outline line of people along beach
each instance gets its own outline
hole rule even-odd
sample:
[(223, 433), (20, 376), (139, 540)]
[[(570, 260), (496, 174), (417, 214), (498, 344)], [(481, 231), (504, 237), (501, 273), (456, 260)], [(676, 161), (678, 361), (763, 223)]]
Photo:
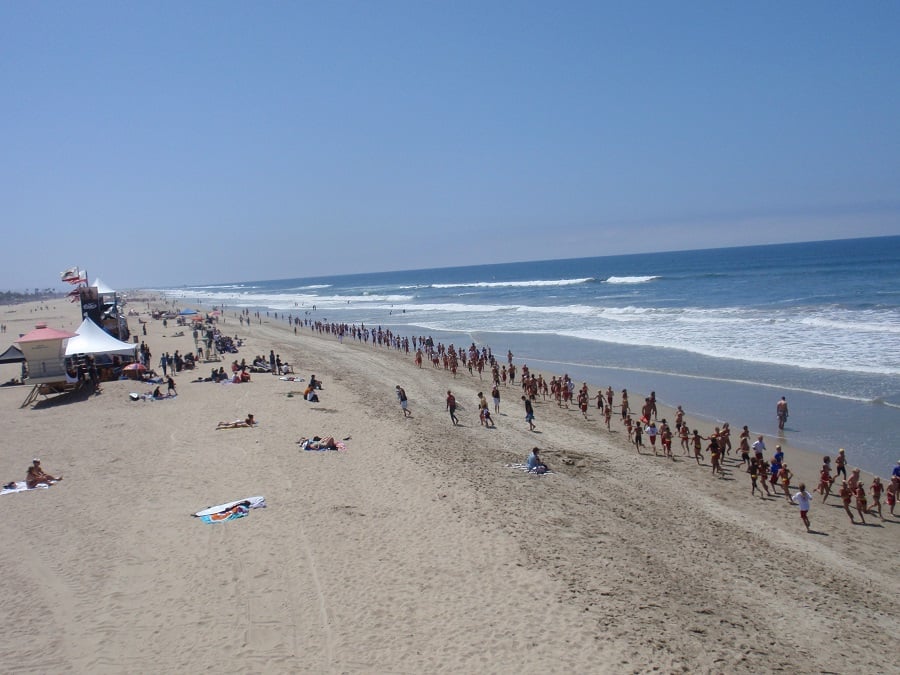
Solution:
[[(532, 373), (525, 363), (519, 372), (510, 350), (501, 364), (488, 346), (461, 348), (436, 342), (430, 337), (398, 335), (389, 329), (288, 317), (294, 327), (305, 326), (321, 334), (332, 334), (342, 341), (346, 337), (362, 343), (414, 354), (414, 365), (447, 371), (455, 378), (461, 369), (483, 380), (488, 372), (493, 406), (480, 391), (477, 406), (480, 426), (496, 428), (491, 409), (499, 414), (501, 387), (515, 386), (518, 375), (526, 421), (531, 431), (536, 431), (534, 405), (538, 401), (555, 403), (560, 408), (576, 408), (587, 421), (592, 400), (605, 426), (610, 432), (615, 409), (629, 440), (639, 454), (648, 453), (676, 460), (673, 445), (677, 440), (681, 457), (693, 458), (699, 466), (709, 466), (712, 476), (725, 477), (732, 467), (747, 472), (751, 496), (783, 499), (789, 504), (798, 505), (803, 523), (810, 532), (808, 513), (813, 499), (804, 482), (799, 482), (792, 495), (793, 473), (779, 444), (768, 457), (764, 436), (758, 434), (754, 440), (745, 424), (738, 434), (738, 449), (733, 449), (731, 424), (724, 422), (706, 437), (688, 425), (681, 405), (677, 406), (672, 424), (666, 419), (659, 419), (655, 391), (645, 398), (639, 412), (633, 409), (626, 389), (622, 389), (617, 403), (613, 387), (598, 391), (592, 396), (585, 382), (579, 389), (567, 374), (546, 379), (539, 373)], [(833, 462), (830, 456), (824, 456), (816, 487), (812, 490), (826, 503), (839, 477), (837, 496), (851, 523), (867, 524), (866, 515), (884, 519), (882, 500), (886, 502), (892, 518), (900, 491), (900, 459), (886, 484), (878, 475), (866, 486), (857, 467), (848, 472), (845, 450), (840, 448)], [(782, 396), (774, 408), (780, 431), (784, 429), (789, 414), (786, 398)], [(455, 395), (447, 390), (446, 408), (454, 425), (459, 423)], [(409, 416), (405, 392), (401, 402), (404, 415)]]

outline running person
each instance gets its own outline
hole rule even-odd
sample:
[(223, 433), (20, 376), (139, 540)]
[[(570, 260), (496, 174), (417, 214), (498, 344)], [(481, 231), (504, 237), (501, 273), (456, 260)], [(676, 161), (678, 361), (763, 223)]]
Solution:
[(808, 514), (810, 508), (812, 497), (806, 490), (805, 483), (799, 483), (799, 491), (790, 498), (790, 502), (797, 504), (800, 508), (800, 516), (806, 528), (807, 532), (810, 532), (810, 522), (807, 514)]

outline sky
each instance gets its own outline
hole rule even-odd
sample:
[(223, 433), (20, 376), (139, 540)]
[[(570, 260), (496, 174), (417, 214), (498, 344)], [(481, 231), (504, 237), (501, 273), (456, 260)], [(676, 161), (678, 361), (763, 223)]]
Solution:
[(842, 2), (509, 1), (127, 2), (0, 2), (0, 218), (4, 241), (0, 290), (59, 287), (60, 271), (76, 265), (115, 288), (156, 287), (743, 245), (900, 234), (900, 1)]

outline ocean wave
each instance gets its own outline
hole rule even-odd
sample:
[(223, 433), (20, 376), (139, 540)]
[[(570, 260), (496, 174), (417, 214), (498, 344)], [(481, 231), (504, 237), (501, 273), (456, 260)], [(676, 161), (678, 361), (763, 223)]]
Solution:
[(487, 288), (510, 287), (531, 287), (554, 286), (565, 286), (589, 283), (596, 280), (589, 276), (588, 278), (548, 280), (510, 281), (494, 282), (474, 282), (452, 283), (437, 283), (431, 284), (431, 288), (439, 289), (460, 288)]
[(360, 305), (390, 308), (397, 304), (410, 303), (414, 296), (403, 294), (386, 294), (365, 292), (351, 295), (321, 295), (313, 293), (263, 293), (243, 291), (239, 292), (203, 292), (199, 291), (187, 293), (166, 291), (168, 297), (184, 297), (201, 299), (212, 304), (243, 308), (258, 307), (280, 311), (308, 309), (313, 304), (319, 309), (344, 308), (348, 305)]
[(797, 320), (794, 312), (785, 310), (777, 312), (730, 308), (719, 310), (692, 308), (599, 308), (583, 305), (556, 307), (535, 307), (519, 305), (482, 307), (477, 305), (431, 305), (428, 311), (413, 312), (417, 324), (425, 324), (435, 330), (493, 332), (523, 334), (552, 334), (605, 343), (678, 350), (709, 357), (797, 368), (895, 376), (900, 375), (900, 345), (890, 331), (867, 330), (865, 340), (859, 340), (860, 331), (852, 329), (852, 317), (847, 317), (847, 328), (829, 327), (814, 327)]
[(604, 283), (613, 284), (629, 284), (646, 283), (661, 278), (660, 276), (612, 276), (605, 279)]

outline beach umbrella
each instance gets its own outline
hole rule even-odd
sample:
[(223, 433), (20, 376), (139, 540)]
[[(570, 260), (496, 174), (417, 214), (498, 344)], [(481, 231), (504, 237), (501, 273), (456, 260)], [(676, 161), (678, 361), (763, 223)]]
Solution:
[(135, 379), (140, 379), (141, 373), (147, 370), (146, 366), (138, 362), (134, 362), (127, 365), (123, 368), (123, 372), (127, 373), (127, 377)]
[(191, 309), (184, 309), (179, 312), (180, 315), (185, 316), (192, 316), (198, 314), (197, 310)]

